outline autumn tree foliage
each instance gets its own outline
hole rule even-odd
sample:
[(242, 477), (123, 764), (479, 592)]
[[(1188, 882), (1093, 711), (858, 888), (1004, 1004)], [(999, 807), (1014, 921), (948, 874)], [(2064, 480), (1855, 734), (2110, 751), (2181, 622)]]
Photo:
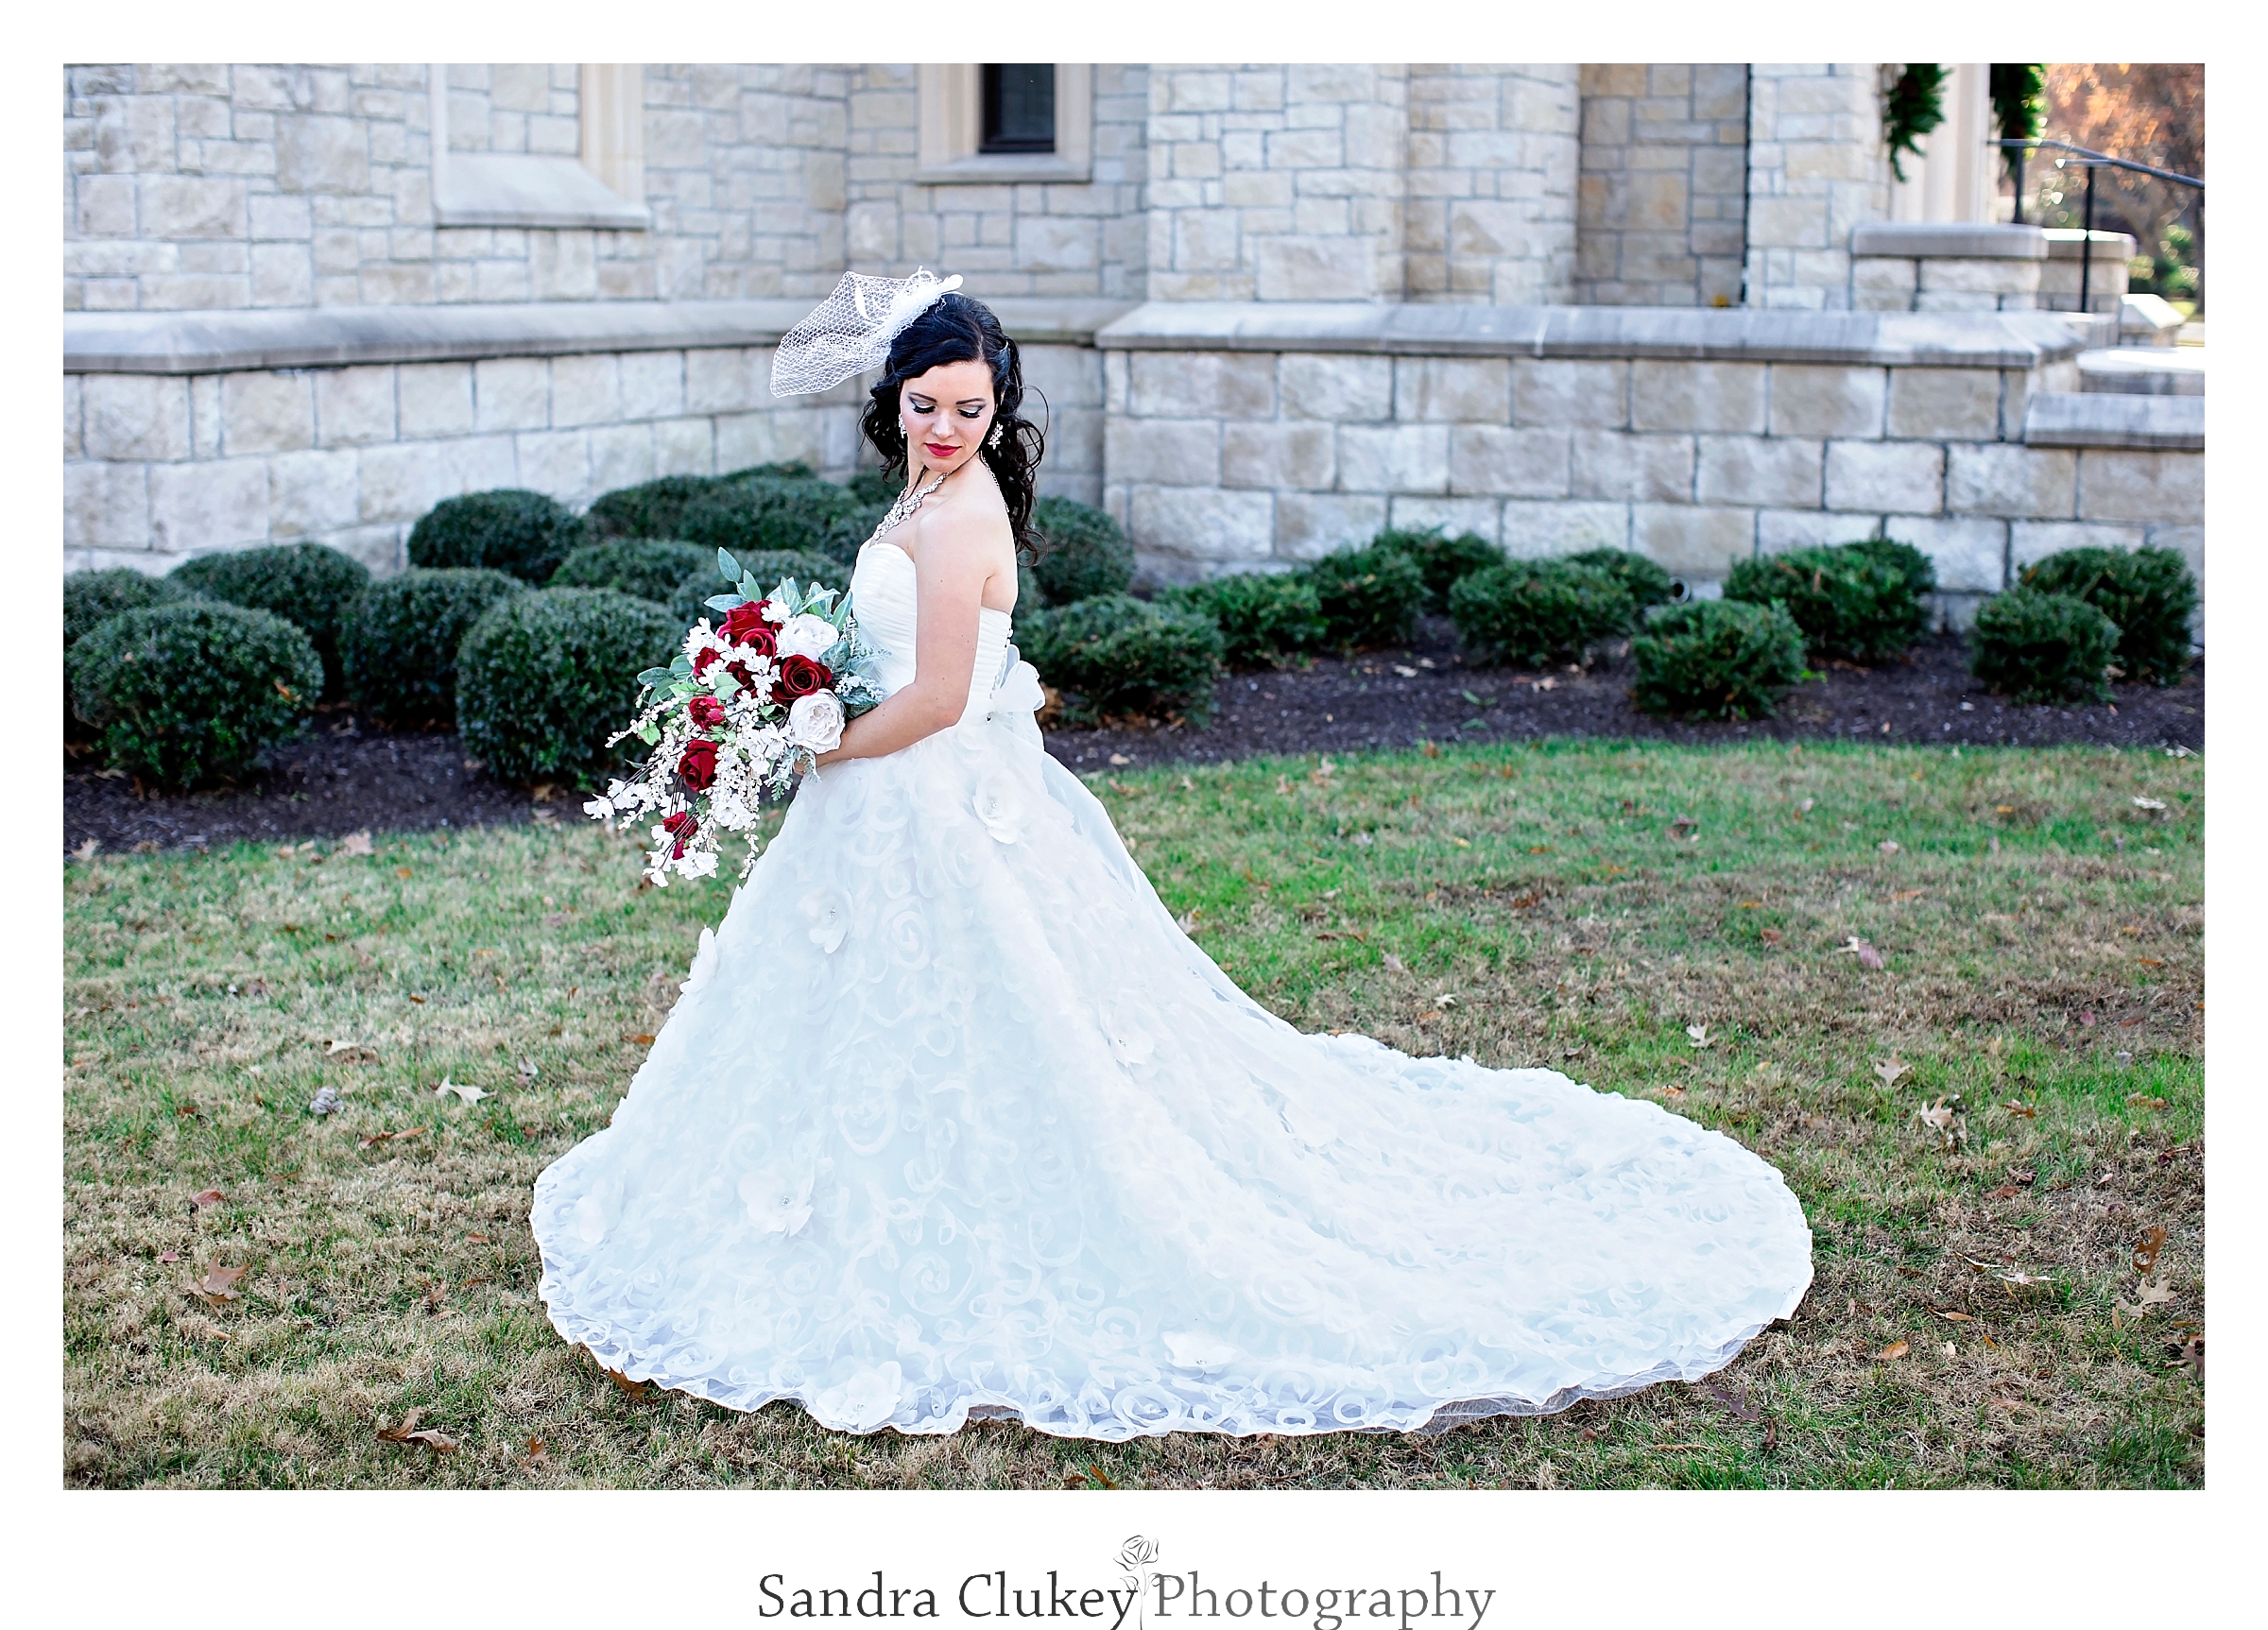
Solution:
[[(2205, 174), (2205, 92), (2202, 63), (2047, 63), (2043, 136), (2203, 179)], [(2178, 259), (2201, 266), (2204, 237), (2203, 208), (2194, 190), (2133, 173), (2105, 168), (2098, 176), (2094, 224), (2100, 230), (2126, 230), (2137, 238), (2140, 252), (2162, 264)], [(2069, 170), (2058, 177), (2042, 163), (2035, 171), (2041, 194), (2062, 193), (2060, 200), (2043, 197), (2038, 218), (2048, 225), (2078, 226), (2085, 176)]]

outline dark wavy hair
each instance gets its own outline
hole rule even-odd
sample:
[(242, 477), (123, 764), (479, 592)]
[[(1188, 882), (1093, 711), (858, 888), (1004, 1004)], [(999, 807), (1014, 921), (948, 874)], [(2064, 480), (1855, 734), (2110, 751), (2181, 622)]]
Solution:
[(1034, 559), (1046, 543), (1030, 526), (1036, 497), (1036, 471), (1044, 450), (1044, 433), (1020, 414), (1024, 392), (1019, 350), (988, 305), (956, 292), (938, 298), (901, 332), (891, 345), (882, 379), (873, 386), (861, 424), (865, 438), (884, 456), (883, 473), (897, 476), (907, 468), (908, 449), (899, 415), (902, 386), (935, 368), (957, 362), (981, 361), (989, 369), (996, 396), (997, 444), (989, 428), (978, 454), (993, 473), (1005, 502), (1019, 557)]

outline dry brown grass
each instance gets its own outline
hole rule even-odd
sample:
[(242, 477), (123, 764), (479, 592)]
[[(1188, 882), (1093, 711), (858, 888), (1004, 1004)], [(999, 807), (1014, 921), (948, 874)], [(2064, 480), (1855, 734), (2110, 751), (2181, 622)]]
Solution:
[[(1168, 901), (1256, 995), (1302, 1027), (1363, 1028), (1405, 1048), (1556, 1065), (1602, 1089), (1648, 1094), (1742, 1139), (1781, 1166), (1813, 1220), (1818, 1277), (1803, 1310), (1714, 1381), (1439, 1434), (1073, 1443), (990, 1422), (941, 1440), (828, 1433), (790, 1404), (744, 1416), (675, 1396), (628, 1397), (551, 1332), (537, 1299), (525, 1199), (535, 1173), (610, 1112), (723, 889), (637, 890), (635, 851), (597, 831), (543, 827), (382, 840), (373, 857), (298, 850), (99, 861), (66, 870), (65, 1480), (76, 1484), (266, 1485), (1273, 1486), (2185, 1484), (2203, 1479), (2203, 1391), (2174, 1352), (2202, 1324), (2202, 770), (2155, 753), (1755, 747), (1713, 751), (1592, 745), (1446, 752), (1156, 772), (1098, 784)], [(2167, 1229), (2152, 1278), (2172, 1295), (2136, 1316), (2135, 1242)], [(381, 1440), (414, 1407), (457, 1449)], [(217, 1305), (198, 1288), (213, 1262), (249, 1271)], [(471, 1107), (432, 1092), (443, 1076), (493, 1094)], [(1916, 1112), (1953, 1095), (1952, 1141)], [(1835, 949), (1855, 935), (1881, 949), (1880, 972)], [(318, 1121), (305, 1105), (327, 1085), (348, 1107)]]

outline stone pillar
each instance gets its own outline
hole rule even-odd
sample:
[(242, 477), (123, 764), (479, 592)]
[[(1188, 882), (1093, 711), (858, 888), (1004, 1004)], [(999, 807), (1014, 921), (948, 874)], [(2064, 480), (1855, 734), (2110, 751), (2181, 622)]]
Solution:
[(1586, 304), (1731, 305), (1739, 300), (1744, 247), (1748, 76), (1745, 64), (1583, 64), (1581, 176), (1578, 210), (1578, 265), (1572, 299)]
[(1887, 213), (1890, 174), (1882, 132), (1881, 64), (1755, 64), (1750, 69), (1746, 275), (1746, 304), (1767, 308), (1846, 309), (1849, 303), (1851, 231), (1862, 222), (1883, 219)]
[(1573, 299), (1578, 106), (1575, 64), (1413, 64), (1409, 71), (1409, 133), (1406, 194), (1407, 298), (1413, 301), (1513, 304), (1564, 303)]

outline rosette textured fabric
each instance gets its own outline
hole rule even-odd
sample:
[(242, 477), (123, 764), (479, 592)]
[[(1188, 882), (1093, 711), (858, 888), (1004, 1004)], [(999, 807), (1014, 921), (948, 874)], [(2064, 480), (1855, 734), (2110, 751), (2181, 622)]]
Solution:
[[(1036, 678), (1009, 658), (1009, 618), (988, 610), (962, 722), (891, 756), (828, 766), (806, 783), (714, 935), (705, 935), (677, 1005), (610, 1124), (541, 1174), (532, 1212), (552, 1322), (612, 1369), (745, 1411), (793, 1398), (830, 1429), (945, 1433), (972, 1416), (1010, 1416), (1051, 1434), (1114, 1440), (1191, 1429), (1238, 1433), (1435, 1429), (1493, 1414), (1536, 1414), (1715, 1370), (1801, 1299), (1812, 1275), (1804, 1212), (1774, 1169), (1732, 1141), (1649, 1104), (1594, 1092), (1556, 1072), (1404, 1055), (1364, 1037), (1302, 1035), (1247, 998), (1175, 924), (1092, 797), (1040, 746)], [(894, 544), (868, 543), (851, 586), (886, 691), (912, 678), (915, 573)]]

